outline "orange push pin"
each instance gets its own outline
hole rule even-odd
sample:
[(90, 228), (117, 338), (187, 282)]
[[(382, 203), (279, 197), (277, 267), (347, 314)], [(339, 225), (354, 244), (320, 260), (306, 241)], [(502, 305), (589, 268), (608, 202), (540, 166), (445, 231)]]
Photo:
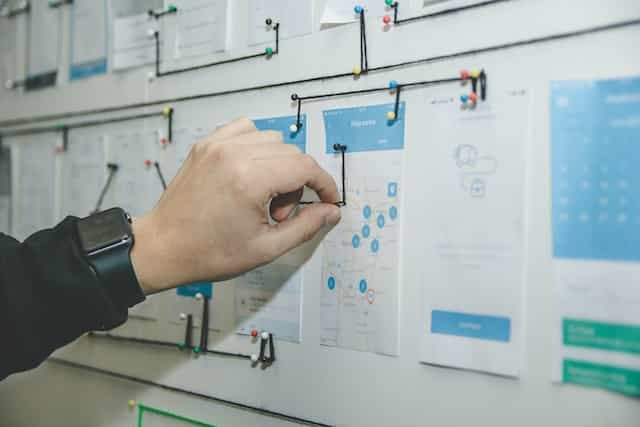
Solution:
[(478, 99), (478, 95), (474, 92), (472, 92), (469, 96), (469, 101), (473, 103), (476, 103)]
[(462, 70), (460, 73), (460, 77), (463, 81), (467, 80), (470, 76), (470, 73), (466, 70)]

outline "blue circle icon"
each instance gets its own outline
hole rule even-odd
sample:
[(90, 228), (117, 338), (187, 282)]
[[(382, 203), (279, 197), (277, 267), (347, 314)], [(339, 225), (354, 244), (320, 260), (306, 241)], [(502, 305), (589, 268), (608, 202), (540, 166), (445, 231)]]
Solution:
[(371, 208), (367, 205), (363, 208), (363, 215), (365, 219), (367, 219), (371, 217), (372, 212)]
[(379, 242), (377, 239), (373, 239), (370, 246), (372, 252), (375, 253), (377, 253), (379, 249)]
[(368, 238), (370, 235), (370, 229), (369, 225), (364, 225), (362, 229), (362, 234), (364, 238)]
[(389, 215), (392, 220), (394, 220), (397, 218), (398, 212), (397, 208), (394, 206), (392, 206), (389, 210)]
[(358, 248), (360, 245), (360, 237), (358, 235), (354, 235), (352, 239), (352, 244), (353, 248)]
[(385, 223), (385, 219), (383, 214), (379, 214), (377, 218), (377, 226), (382, 229), (384, 227)]
[(362, 294), (365, 294), (367, 290), (367, 282), (365, 279), (361, 279), (359, 283), (359, 289)]
[(330, 277), (328, 280), (328, 286), (329, 290), (334, 290), (336, 284), (335, 279), (334, 277)]

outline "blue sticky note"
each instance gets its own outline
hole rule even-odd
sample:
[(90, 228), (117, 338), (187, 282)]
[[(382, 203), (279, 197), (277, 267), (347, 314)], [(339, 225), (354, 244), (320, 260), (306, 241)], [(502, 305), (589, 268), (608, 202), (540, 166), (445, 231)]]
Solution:
[(551, 88), (552, 198), (553, 253), (556, 258), (619, 261), (640, 261), (640, 194), (637, 190), (640, 185), (640, 78), (629, 78), (612, 80), (553, 82)]
[(334, 144), (347, 145), (347, 153), (357, 152), (393, 150), (399, 150), (404, 148), (405, 105), (403, 101), (399, 106), (397, 118), (391, 121), (387, 119), (387, 113), (394, 110), (395, 104), (388, 104), (351, 108), (328, 110), (323, 112), (326, 135), (326, 154), (335, 153)]
[(213, 283), (194, 283), (186, 285), (177, 288), (177, 295), (184, 297), (195, 297), (199, 293), (206, 297), (211, 298), (213, 290)]
[(431, 314), (431, 333), (457, 336), (495, 341), (509, 342), (510, 338), (510, 319), (505, 317), (471, 314), (447, 311), (433, 310)]
[(296, 132), (291, 132), (289, 127), (293, 124), (296, 124), (297, 116), (290, 116), (260, 119), (253, 121), (259, 130), (271, 130), (280, 131), (283, 135), (285, 143), (298, 146), (302, 152), (306, 152), (307, 126), (307, 122), (306, 114), (301, 115), (302, 127)]

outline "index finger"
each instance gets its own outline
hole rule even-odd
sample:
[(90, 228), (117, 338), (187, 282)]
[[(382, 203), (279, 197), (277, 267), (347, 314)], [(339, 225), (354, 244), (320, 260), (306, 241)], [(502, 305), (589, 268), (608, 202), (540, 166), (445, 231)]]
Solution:
[(296, 191), (305, 186), (308, 187), (316, 192), (321, 202), (335, 204), (340, 201), (336, 183), (332, 176), (326, 171), (310, 156), (306, 154), (297, 154), (293, 155), (264, 159), (255, 160), (259, 163), (259, 168), (265, 175), (261, 181), (266, 184), (270, 197), (280, 194), (290, 193)]

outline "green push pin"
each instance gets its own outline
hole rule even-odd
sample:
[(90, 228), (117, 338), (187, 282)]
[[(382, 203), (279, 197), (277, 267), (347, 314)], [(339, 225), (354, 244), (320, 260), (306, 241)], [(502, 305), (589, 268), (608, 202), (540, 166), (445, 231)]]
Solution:
[(391, 6), (392, 5), (394, 0), (385, 0), (385, 3), (387, 6)]
[(177, 7), (175, 5), (171, 4), (168, 7), (168, 12), (173, 13), (173, 12), (177, 12)]
[(198, 346), (194, 347), (193, 351), (195, 354), (199, 354), (200, 352), (200, 348), (201, 347)]
[(56, 129), (64, 129), (65, 127), (65, 125), (61, 123), (58, 123), (55, 125)]
[(274, 55), (273, 54), (273, 49), (271, 47), (267, 47), (265, 50), (265, 55), (270, 56)]
[(179, 344), (178, 347), (180, 351), (183, 351), (185, 349), (185, 345), (183, 344)]

